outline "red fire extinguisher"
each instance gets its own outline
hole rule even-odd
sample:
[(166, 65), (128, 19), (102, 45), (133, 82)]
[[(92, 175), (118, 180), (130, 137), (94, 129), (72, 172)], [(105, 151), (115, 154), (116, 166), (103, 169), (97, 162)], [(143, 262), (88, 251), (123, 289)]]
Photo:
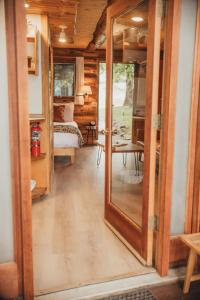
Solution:
[(31, 129), (31, 150), (32, 156), (36, 157), (40, 156), (40, 135), (41, 129), (39, 125), (39, 123), (33, 123)]

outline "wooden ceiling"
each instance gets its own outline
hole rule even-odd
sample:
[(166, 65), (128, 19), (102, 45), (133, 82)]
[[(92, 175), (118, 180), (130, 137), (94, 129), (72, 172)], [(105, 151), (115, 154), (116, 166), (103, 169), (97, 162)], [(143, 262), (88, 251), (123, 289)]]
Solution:
[[(48, 14), (49, 20), (52, 46), (60, 48), (87, 48), (88, 44), (92, 40), (93, 34), (95, 30), (96, 25), (103, 11), (107, 4), (107, 0), (27, 0), (26, 2), (31, 6), (27, 9), (27, 13), (40, 14)], [(65, 30), (67, 38), (67, 43), (60, 43), (58, 40), (61, 29), (60, 28), (61, 25), (68, 26)]]

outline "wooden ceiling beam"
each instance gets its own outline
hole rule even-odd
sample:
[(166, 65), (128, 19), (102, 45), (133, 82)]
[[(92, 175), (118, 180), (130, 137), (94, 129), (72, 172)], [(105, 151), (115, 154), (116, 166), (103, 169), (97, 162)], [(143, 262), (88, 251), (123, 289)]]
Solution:
[(96, 26), (95, 30), (93, 34), (93, 38), (90, 42), (87, 47), (87, 50), (92, 51), (93, 51), (97, 48), (98, 48), (103, 44), (105, 40), (106, 22), (107, 13), (107, 9), (111, 4), (115, 2), (115, 0), (108, 0), (107, 3), (106, 7), (105, 7), (99, 20)]

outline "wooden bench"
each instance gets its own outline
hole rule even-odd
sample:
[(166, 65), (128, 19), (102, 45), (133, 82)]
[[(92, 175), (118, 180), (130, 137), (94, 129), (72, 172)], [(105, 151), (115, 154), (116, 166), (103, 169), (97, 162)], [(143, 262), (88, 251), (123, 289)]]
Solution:
[(200, 280), (200, 274), (197, 274), (193, 275), (194, 271), (195, 264), (197, 260), (197, 256), (200, 255), (200, 233), (196, 233), (198, 234), (192, 234), (184, 235), (180, 237), (183, 242), (184, 243), (190, 248), (190, 252), (189, 254), (186, 272), (186, 276), (185, 278), (183, 291), (184, 293), (188, 293), (189, 292), (190, 284), (193, 281)]

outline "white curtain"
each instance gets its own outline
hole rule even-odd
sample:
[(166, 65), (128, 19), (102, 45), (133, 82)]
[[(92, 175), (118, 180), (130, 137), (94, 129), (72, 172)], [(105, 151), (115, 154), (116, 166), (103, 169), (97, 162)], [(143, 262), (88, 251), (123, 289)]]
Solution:
[(76, 57), (76, 87), (75, 104), (78, 105), (84, 105), (84, 96), (82, 91), (84, 84), (84, 58), (82, 57)]

